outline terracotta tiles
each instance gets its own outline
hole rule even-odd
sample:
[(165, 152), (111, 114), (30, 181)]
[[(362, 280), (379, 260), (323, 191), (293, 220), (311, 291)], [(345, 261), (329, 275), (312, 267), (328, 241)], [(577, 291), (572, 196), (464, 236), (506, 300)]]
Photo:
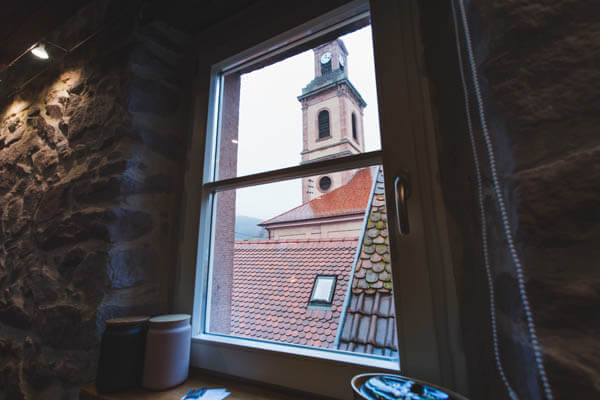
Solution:
[(368, 204), (369, 198), (377, 170), (376, 166), (359, 170), (350, 181), (349, 183), (271, 219), (262, 222), (258, 225), (265, 226), (286, 222), (345, 215), (359, 214), (363, 214)]
[(364, 233), (358, 260), (354, 270), (354, 276), (351, 288), (352, 292), (349, 305), (346, 314), (338, 348), (342, 350), (374, 354), (397, 358), (397, 341), (391, 277), (391, 264), (387, 231), (387, 215), (385, 207), (385, 194), (383, 180), (383, 172), (379, 171), (377, 177), (367, 223), (363, 228)]
[[(333, 347), (357, 246), (357, 239), (318, 239), (314, 240), (285, 240), (247, 241), (235, 243), (231, 324), (231, 333), (235, 335), (309, 346), (329, 348)], [(331, 309), (313, 309), (307, 308), (316, 275), (337, 275), (337, 281)]]

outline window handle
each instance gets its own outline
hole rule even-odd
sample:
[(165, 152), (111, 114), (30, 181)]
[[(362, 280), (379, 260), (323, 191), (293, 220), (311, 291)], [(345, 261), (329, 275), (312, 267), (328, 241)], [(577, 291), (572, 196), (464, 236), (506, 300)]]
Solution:
[(399, 172), (395, 178), (394, 183), (395, 198), (397, 226), (398, 230), (401, 235), (408, 235), (410, 230), (409, 226), (408, 211), (407, 200), (410, 195), (410, 187), (408, 175), (403, 172)]

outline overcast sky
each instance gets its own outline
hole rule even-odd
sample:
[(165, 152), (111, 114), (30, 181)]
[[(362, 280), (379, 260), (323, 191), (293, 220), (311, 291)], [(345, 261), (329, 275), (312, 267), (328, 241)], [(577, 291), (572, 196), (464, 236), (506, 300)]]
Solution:
[[(264, 68), (241, 76), (241, 86), (238, 152), (238, 176), (298, 165), (301, 159), (300, 154), (302, 147), (302, 116), (301, 105), (297, 98), (303, 89), (314, 77), (314, 54), (310, 50)], [(378, 112), (377, 107), (371, 30), (369, 26), (341, 37), (348, 51), (347, 66), (349, 79), (361, 94), (367, 104), (364, 115), (365, 143), (367, 151), (380, 149)], [(287, 181), (236, 190), (236, 214), (265, 219), (271, 218), (301, 204), (301, 179)]]

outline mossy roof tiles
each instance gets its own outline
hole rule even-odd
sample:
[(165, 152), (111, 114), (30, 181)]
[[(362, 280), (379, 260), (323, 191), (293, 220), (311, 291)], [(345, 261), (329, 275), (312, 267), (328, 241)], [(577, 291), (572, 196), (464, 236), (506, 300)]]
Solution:
[(385, 195), (383, 171), (379, 170), (373, 190), (368, 217), (363, 228), (363, 234), (358, 257), (355, 265), (349, 305), (345, 312), (344, 323), (339, 340), (338, 348), (342, 350), (380, 355), (394, 358), (398, 357), (394, 305), (392, 293), (391, 262), (389, 249), (387, 215), (385, 205)]

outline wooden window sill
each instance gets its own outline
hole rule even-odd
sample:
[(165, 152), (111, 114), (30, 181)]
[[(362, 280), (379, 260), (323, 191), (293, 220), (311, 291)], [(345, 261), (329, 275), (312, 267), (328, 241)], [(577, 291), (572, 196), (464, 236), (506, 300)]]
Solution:
[(108, 394), (99, 394), (96, 390), (95, 384), (91, 383), (82, 388), (80, 394), (80, 400), (163, 400), (179, 400), (188, 390), (202, 387), (215, 388), (226, 388), (231, 394), (225, 400), (260, 400), (264, 399), (281, 400), (291, 400), (306, 399), (306, 397), (296, 393), (289, 393), (283, 390), (279, 390), (254, 383), (248, 383), (237, 379), (233, 377), (219, 377), (208, 374), (204, 371), (192, 368), (188, 378), (184, 383), (176, 387), (162, 391), (151, 391), (141, 388)]

